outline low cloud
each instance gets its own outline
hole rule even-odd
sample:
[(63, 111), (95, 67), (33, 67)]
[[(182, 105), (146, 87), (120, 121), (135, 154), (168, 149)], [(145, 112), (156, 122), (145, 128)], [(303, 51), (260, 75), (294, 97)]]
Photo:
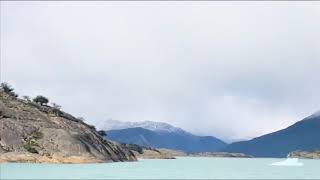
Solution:
[(64, 110), (86, 118), (90, 124), (110, 118), (128, 121), (142, 121), (147, 120), (168, 122), (198, 134), (214, 135), (227, 140), (249, 138), (283, 128), (320, 109), (320, 78), (319, 74), (320, 64), (320, 25), (316, 21), (320, 16), (320, 2), (131, 2), (1, 2), (1, 55), (2, 65), (1, 69), (2, 81), (7, 81), (14, 85), (20, 95), (27, 94), (33, 96), (40, 94), (47, 96), (53, 101), (62, 105)]

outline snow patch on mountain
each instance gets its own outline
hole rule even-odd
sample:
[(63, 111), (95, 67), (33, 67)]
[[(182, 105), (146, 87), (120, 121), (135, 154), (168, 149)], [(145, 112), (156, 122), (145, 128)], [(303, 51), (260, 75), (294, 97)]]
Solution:
[(118, 130), (123, 129), (140, 127), (146, 129), (153, 131), (162, 132), (160, 131), (170, 132), (181, 133), (185, 134), (189, 134), (189, 133), (180, 128), (173, 126), (167, 123), (161, 122), (148, 121), (136, 122), (121, 121), (109, 119), (110, 120), (107, 120), (103, 121), (96, 125), (97, 129), (106, 131), (111, 130)]

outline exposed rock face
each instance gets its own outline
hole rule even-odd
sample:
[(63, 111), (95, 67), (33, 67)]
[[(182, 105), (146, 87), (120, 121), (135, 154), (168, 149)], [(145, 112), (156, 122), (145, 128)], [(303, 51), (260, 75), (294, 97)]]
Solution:
[(123, 146), (131, 150), (135, 155), (138, 159), (175, 159), (175, 157), (180, 156), (187, 156), (187, 153), (181, 151), (169, 149), (163, 149), (165, 148), (157, 149), (155, 148), (142, 146), (134, 144), (126, 144), (124, 143), (120, 145)]
[(169, 154), (163, 153), (157, 150), (145, 149), (144, 149), (142, 154), (139, 153), (135, 151), (133, 151), (135, 155), (138, 159), (175, 159), (175, 157)]
[(18, 99), (0, 91), (0, 162), (38, 162), (61, 163), (87, 163), (102, 162), (125, 161), (132, 161), (136, 159), (133, 153), (129, 150), (120, 146), (116, 143), (105, 140), (101, 137), (93, 127), (88, 125), (71, 115), (54, 108), (46, 106), (42, 106), (29, 102)]
[(219, 152), (202, 152), (200, 153), (189, 154), (189, 156), (196, 157), (226, 157), (243, 158), (251, 158), (253, 157), (242, 153), (235, 153)]
[(177, 156), (187, 156), (187, 154), (181, 151), (179, 151), (168, 149), (161, 149), (147, 148), (143, 148), (143, 152), (142, 153), (136, 152), (138, 151), (133, 151), (137, 158), (140, 159), (176, 159)]
[(287, 157), (290, 158), (295, 158), (310, 159), (320, 159), (320, 151), (311, 151), (313, 152), (305, 151), (295, 151), (290, 153), (289, 153)]

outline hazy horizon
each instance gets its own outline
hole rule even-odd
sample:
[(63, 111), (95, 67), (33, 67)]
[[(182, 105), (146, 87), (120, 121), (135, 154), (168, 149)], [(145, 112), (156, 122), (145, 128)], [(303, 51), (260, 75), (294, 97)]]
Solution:
[(233, 139), (248, 139), (284, 128), (320, 110), (320, 78), (319, 74), (320, 64), (320, 25), (317, 21), (320, 17), (320, 2), (186, 2), (20, 2), (1, 2), (1, 81), (10, 83), (20, 96), (27, 95), (33, 97), (39, 94), (49, 97), (50, 101), (61, 105), (63, 110), (79, 117), (84, 117), (91, 125), (110, 118), (123, 121), (152, 121), (165, 122), (199, 135), (211, 135), (229, 141)]

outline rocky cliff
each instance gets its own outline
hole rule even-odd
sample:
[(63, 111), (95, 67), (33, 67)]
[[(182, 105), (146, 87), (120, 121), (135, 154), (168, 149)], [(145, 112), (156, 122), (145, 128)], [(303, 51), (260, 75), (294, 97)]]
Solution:
[(80, 120), (71, 115), (52, 107), (39, 105), (35, 103), (22, 100), (0, 91), (0, 162), (40, 162), (59, 163), (90, 163), (103, 162), (126, 161), (132, 161), (136, 160), (134, 154), (126, 148), (122, 147), (116, 143), (103, 139), (92, 126), (88, 125)]

